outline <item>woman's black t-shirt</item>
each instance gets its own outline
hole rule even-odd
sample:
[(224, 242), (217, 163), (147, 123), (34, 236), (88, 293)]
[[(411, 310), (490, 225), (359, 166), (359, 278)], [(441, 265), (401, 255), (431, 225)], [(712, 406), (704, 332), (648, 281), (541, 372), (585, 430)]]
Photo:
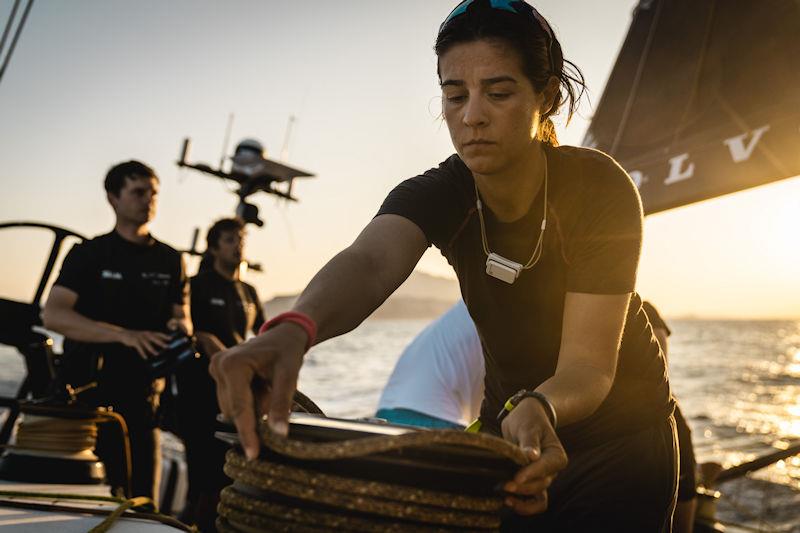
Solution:
[[(455, 269), (464, 299), (480, 334), (486, 363), (485, 396), (480, 416), (486, 429), (500, 433), (495, 418), (506, 399), (520, 389), (534, 389), (554, 374), (560, 346), (566, 292), (601, 294), (633, 293), (623, 333), (614, 384), (601, 406), (588, 418), (557, 429), (566, 451), (593, 446), (614, 437), (629, 434), (667, 419), (673, 408), (665, 363), (634, 288), (641, 243), (642, 225), (641, 203), (635, 186), (625, 172), (611, 158), (598, 151), (583, 148), (545, 146), (548, 169), (547, 225), (541, 259), (532, 269), (524, 270), (512, 285), (487, 275), (477, 212), (473, 175), (456, 154), (435, 168), (401, 183), (389, 194), (378, 214), (397, 214), (415, 222)], [(538, 239), (542, 217), (543, 193), (541, 189), (527, 214), (512, 223), (502, 223), (484, 206), (484, 213), (490, 250), (523, 264), (529, 259)]]

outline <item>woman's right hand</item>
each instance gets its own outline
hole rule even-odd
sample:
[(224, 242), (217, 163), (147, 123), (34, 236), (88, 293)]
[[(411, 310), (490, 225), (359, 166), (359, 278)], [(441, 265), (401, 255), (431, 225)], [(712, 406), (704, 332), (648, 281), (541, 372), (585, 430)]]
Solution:
[(217, 383), (217, 399), (222, 413), (234, 422), (240, 438), (240, 442), (248, 459), (258, 457), (260, 442), (257, 431), (257, 422), (260, 415), (267, 414), (269, 427), (272, 431), (282, 435), (288, 435), (288, 419), (300, 369), (308, 338), (306, 332), (298, 325), (288, 322), (284, 322), (273, 327), (264, 333), (248, 341), (218, 353), (211, 361), (209, 371)]

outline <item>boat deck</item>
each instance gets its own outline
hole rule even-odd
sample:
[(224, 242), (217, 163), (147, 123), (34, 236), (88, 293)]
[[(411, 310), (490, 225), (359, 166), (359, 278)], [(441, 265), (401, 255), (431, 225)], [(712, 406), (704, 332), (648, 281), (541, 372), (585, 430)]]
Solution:
[[(57, 531), (61, 533), (85, 533), (101, 523), (119, 504), (112, 502), (66, 499), (62, 495), (97, 497), (109, 497), (109, 487), (104, 485), (72, 485), (20, 483), (0, 481), (0, 492), (36, 493), (42, 497), (0, 495), (0, 528), (3, 532), (24, 533), (38, 533), (44, 531)], [(181, 529), (153, 520), (122, 515), (109, 530), (114, 533), (164, 533), (181, 531)]]

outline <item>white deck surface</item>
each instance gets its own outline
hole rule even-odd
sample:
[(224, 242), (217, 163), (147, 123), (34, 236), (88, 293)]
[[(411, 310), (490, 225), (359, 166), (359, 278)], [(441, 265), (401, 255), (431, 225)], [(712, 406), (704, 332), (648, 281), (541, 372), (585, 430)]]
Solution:
[[(103, 521), (106, 517), (88, 514), (80, 511), (85, 510), (113, 510), (118, 504), (111, 502), (101, 502), (66, 500), (55, 497), (49, 498), (11, 497), (0, 494), (0, 532), (27, 533), (51, 532), (66, 533), (85, 533)], [(0, 481), (0, 491), (12, 491), (33, 492), (41, 494), (64, 494), (108, 496), (110, 491), (106, 485), (66, 485), (17, 483)], [(129, 518), (119, 518), (110, 531), (116, 533), (164, 533), (180, 531), (179, 529), (154, 521)], [(24, 509), (11, 506), (8, 502), (35, 503), (43, 507), (54, 505), (72, 507), (75, 511), (38, 509)]]

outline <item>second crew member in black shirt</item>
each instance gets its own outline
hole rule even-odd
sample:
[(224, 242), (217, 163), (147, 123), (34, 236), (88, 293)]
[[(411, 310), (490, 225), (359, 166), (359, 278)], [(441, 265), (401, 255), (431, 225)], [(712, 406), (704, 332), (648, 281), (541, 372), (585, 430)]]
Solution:
[(222, 471), (227, 446), (213, 437), (216, 427), (216, 415), (219, 411), (216, 399), (216, 387), (208, 372), (209, 359), (219, 351), (244, 341), (248, 332), (256, 333), (264, 322), (262, 307), (254, 287), (240, 280), (240, 269), (245, 241), (244, 223), (240, 219), (226, 218), (215, 222), (207, 233), (207, 250), (198, 274), (191, 279), (191, 308), (198, 341), (204, 357), (189, 363), (178, 372), (177, 378), (179, 393), (178, 397), (181, 431), (185, 444), (189, 477), (189, 490), (186, 513), (182, 517), (185, 521), (194, 523), (203, 531), (214, 531), (215, 512), (220, 490), (231, 482)]
[[(157, 502), (160, 472), (159, 431), (156, 427), (156, 411), (165, 380), (150, 378), (146, 361), (167, 344), (167, 330), (178, 328), (190, 333), (185, 274), (180, 253), (153, 238), (149, 231), (149, 224), (155, 214), (159, 180), (152, 169), (137, 161), (129, 161), (112, 167), (104, 180), (107, 197), (115, 213), (116, 223), (113, 231), (74, 246), (67, 255), (46, 303), (43, 315), (45, 326), (64, 335), (64, 378), (75, 387), (96, 380), (97, 388), (81, 395), (81, 399), (94, 406), (110, 406), (124, 417), (127, 424), (131, 447), (131, 496), (147, 496)], [(115, 493), (126, 487), (125, 467), (116, 428), (102, 425), (96, 450), (106, 465), (108, 481)]]
[(216, 221), (209, 230), (207, 236), (207, 252), (198, 274), (191, 279), (191, 305), (198, 338), (203, 348), (212, 353), (244, 341), (248, 331), (256, 333), (264, 321), (263, 311), (254, 287), (240, 280), (240, 268), (245, 240), (244, 222), (236, 218), (227, 218)]

